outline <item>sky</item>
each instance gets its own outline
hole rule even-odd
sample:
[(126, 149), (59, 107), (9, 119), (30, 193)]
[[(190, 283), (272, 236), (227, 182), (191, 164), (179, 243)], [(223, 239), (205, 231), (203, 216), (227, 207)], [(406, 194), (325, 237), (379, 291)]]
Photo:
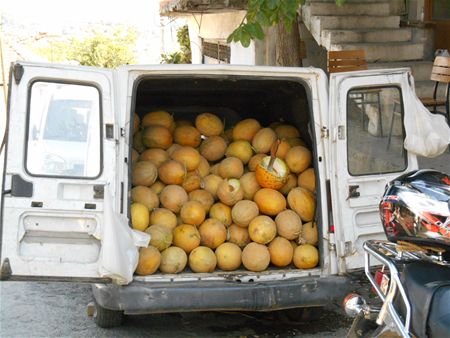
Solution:
[[(20, 25), (26, 34), (30, 34), (27, 28), (32, 27), (34, 32), (47, 32), (51, 34), (64, 34), (68, 31), (74, 33), (73, 27), (78, 27), (86, 32), (86, 23), (93, 24), (110, 23), (134, 26), (138, 31), (138, 39), (135, 50), (138, 63), (159, 63), (161, 54), (173, 52), (179, 48), (176, 38), (177, 29), (185, 23), (179, 20), (175, 21), (165, 17), (161, 20), (159, 13), (159, 0), (77, 0), (76, 2), (65, 0), (0, 0), (0, 14)], [(72, 26), (70, 30), (66, 30), (66, 26)]]
[(155, 0), (77, 0), (76, 2), (61, 0), (2, 0), (0, 3), (0, 12), (9, 15), (13, 15), (15, 19), (20, 20), (25, 24), (29, 22), (38, 22), (45, 26), (50, 28), (69, 23), (73, 23), (91, 21), (110, 21), (127, 24), (131, 24), (142, 27), (146, 27), (159, 25), (159, 18), (158, 14), (159, 6), (159, 1)]

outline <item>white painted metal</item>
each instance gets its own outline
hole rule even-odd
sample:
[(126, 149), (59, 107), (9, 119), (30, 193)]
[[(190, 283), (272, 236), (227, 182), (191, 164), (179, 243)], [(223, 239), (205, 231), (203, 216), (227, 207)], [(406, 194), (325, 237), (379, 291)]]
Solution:
[[(5, 170), (5, 190), (11, 189), (11, 176), (18, 175), (24, 180), (33, 184), (33, 193), (31, 197), (15, 197), (10, 194), (5, 194), (2, 207), (2, 241), (1, 262), (8, 258), (13, 275), (22, 276), (98, 277), (97, 266), (101, 244), (98, 235), (101, 231), (103, 215), (103, 200), (94, 198), (94, 186), (109, 184), (112, 192), (116, 192), (116, 145), (117, 137), (106, 139), (105, 124), (115, 124), (113, 95), (112, 70), (50, 64), (22, 63), (24, 73), (18, 85), (14, 80), (11, 84), (11, 92), (7, 148), (7, 160)], [(25, 151), (27, 135), (26, 130), (30, 97), (30, 85), (35, 80), (54, 82), (68, 82), (93, 85), (99, 89), (101, 102), (103, 138), (102, 142), (102, 173), (97, 179), (81, 179), (31, 176), (25, 169)], [(95, 204), (95, 210), (85, 209), (85, 203)], [(32, 202), (41, 202), (43, 207), (32, 207)]]
[[(330, 123), (332, 127), (330, 160), (332, 201), (337, 244), (339, 270), (343, 272), (364, 267), (364, 258), (362, 245), (366, 239), (381, 239), (385, 237), (380, 221), (378, 210), (378, 205), (385, 188), (386, 183), (405, 172), (417, 169), (417, 158), (411, 154), (407, 154), (408, 164), (406, 170), (401, 172), (355, 176), (350, 175), (348, 170), (347, 141), (346, 133), (347, 127), (347, 95), (351, 89), (357, 87), (398, 86), (403, 93), (414, 90), (409, 83), (409, 69), (390, 69), (388, 70), (374, 70), (333, 74), (330, 78)], [(348, 198), (350, 185), (358, 185), (359, 197), (355, 198)], [(405, 113), (412, 102), (404, 102)], [(344, 131), (343, 135), (339, 135), (339, 131)]]

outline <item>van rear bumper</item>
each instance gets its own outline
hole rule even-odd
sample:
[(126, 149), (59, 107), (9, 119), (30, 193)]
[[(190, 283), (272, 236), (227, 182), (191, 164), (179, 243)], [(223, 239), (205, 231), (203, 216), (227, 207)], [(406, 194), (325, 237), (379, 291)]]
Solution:
[(94, 297), (99, 305), (109, 310), (122, 310), (126, 314), (142, 314), (149, 313), (238, 310), (243, 311), (268, 311), (299, 307), (322, 306), (341, 302), (345, 295), (357, 288), (356, 284), (350, 277), (335, 276), (331, 277), (306, 277), (267, 282), (250, 282), (246, 283), (231, 281), (163, 282), (165, 283), (133, 282), (125, 287), (112, 284), (92, 284)]

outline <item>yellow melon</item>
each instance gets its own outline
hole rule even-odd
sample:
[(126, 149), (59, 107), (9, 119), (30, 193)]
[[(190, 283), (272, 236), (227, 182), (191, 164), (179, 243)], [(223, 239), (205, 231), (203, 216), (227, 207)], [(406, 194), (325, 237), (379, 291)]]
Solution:
[(266, 244), (270, 242), (275, 238), (276, 234), (276, 225), (274, 221), (269, 217), (264, 215), (261, 215), (256, 217), (249, 223), (248, 230), (250, 238), (255, 242), (262, 244)]
[(287, 200), (290, 208), (296, 212), (300, 217), (303, 221), (308, 222), (314, 219), (316, 204), (315, 197), (310, 191), (300, 187), (298, 187), (291, 190), (287, 196)]
[(217, 190), (220, 184), (223, 180), (223, 178), (217, 175), (211, 174), (204, 177), (203, 180), (204, 189), (210, 193), (215, 199), (217, 196)]
[(200, 154), (207, 160), (211, 162), (217, 161), (224, 157), (227, 147), (227, 143), (222, 137), (218, 136), (211, 136), (204, 140), (203, 141), (200, 146)]
[(243, 227), (238, 226), (235, 224), (231, 224), (228, 228), (228, 242), (234, 243), (235, 244), (242, 248), (246, 246), (247, 244), (251, 242), (250, 235), (249, 237), (248, 229)]
[(194, 225), (200, 225), (205, 219), (205, 210), (203, 206), (200, 202), (196, 201), (187, 201), (182, 207), (180, 213), (181, 218), (184, 223)]
[(247, 227), (252, 220), (259, 215), (259, 209), (256, 203), (252, 201), (248, 200), (241, 200), (236, 203), (233, 207), (231, 213), (232, 219), (234, 223), (238, 225), (243, 227)]
[(200, 246), (191, 251), (189, 255), (189, 266), (194, 272), (199, 273), (212, 273), (215, 269), (217, 264), (217, 260), (216, 256), (213, 251), (208, 247)]
[(160, 265), (161, 261), (161, 255), (158, 249), (150, 245), (151, 246), (139, 248), (139, 259), (137, 267), (135, 272), (139, 275), (150, 275), (156, 272)]
[(221, 161), (218, 169), (219, 175), (223, 178), (231, 179), (232, 178), (239, 178), (243, 175), (244, 171), (244, 167), (242, 162), (239, 158), (235, 157), (227, 157)]
[(145, 128), (145, 127), (152, 126), (161, 126), (166, 128), (171, 131), (173, 131), (174, 125), (174, 121), (173, 116), (169, 113), (165, 111), (154, 111), (147, 113), (142, 119), (141, 125)]
[(187, 263), (187, 255), (184, 250), (180, 248), (175, 246), (171, 246), (165, 250), (161, 253), (161, 260), (160, 269), (163, 273), (167, 273), (174, 274), (182, 272), (185, 268)]
[(251, 144), (247, 141), (243, 140), (239, 140), (231, 143), (228, 147), (225, 154), (226, 157), (235, 157), (239, 159), (243, 164), (247, 164), (251, 158), (253, 154), (253, 150)]
[(158, 195), (160, 194), (163, 189), (166, 185), (160, 181), (159, 180), (154, 183), (154, 184), (150, 186), (150, 189)]
[(132, 227), (137, 230), (141, 231), (145, 231), (147, 228), (149, 224), (149, 217), (150, 217), (148, 208), (144, 205), (140, 203), (132, 203), (130, 207), (130, 210)]
[(292, 210), (284, 210), (276, 216), (275, 221), (277, 227), (277, 231), (278, 235), (283, 237), (289, 240), (294, 240), (298, 239), (302, 231), (302, 222), (298, 214)]
[(138, 158), (142, 161), (150, 161), (155, 164), (157, 168), (163, 163), (169, 159), (169, 155), (168, 154), (165, 150), (157, 148), (149, 148), (151, 149), (147, 149), (140, 154), (140, 158)]
[(261, 163), (262, 159), (267, 155), (265, 154), (255, 154), (250, 160), (248, 163), (248, 170), (252, 172), (254, 172), (255, 171), (257, 166)]
[(174, 134), (174, 142), (183, 146), (188, 146), (193, 147), (195, 148), (199, 146), (201, 142), (201, 135), (199, 131), (194, 127), (189, 125), (182, 125), (184, 126), (179, 126), (175, 129)]
[(298, 176), (298, 186), (306, 189), (314, 193), (316, 189), (316, 185), (315, 172), (314, 168), (309, 168), (304, 171)]
[(152, 162), (148, 161), (139, 161), (133, 165), (132, 174), (132, 184), (135, 186), (151, 186), (155, 182), (158, 175), (157, 168)]
[(277, 137), (275, 133), (272, 129), (268, 128), (261, 128), (255, 135), (252, 140), (252, 146), (256, 153), (268, 153), (270, 150), (273, 144), (277, 139)]
[(195, 122), (196, 127), (200, 132), (202, 134), (206, 136), (217, 136), (223, 134), (224, 126), (222, 122), (219, 117), (213, 114), (209, 113), (202, 113), (197, 116)]
[(243, 249), (242, 254), (242, 262), (245, 268), (250, 271), (257, 272), (264, 271), (269, 266), (270, 262), (270, 254), (268, 249), (265, 245), (254, 242), (251, 242)]
[(201, 244), (210, 248), (215, 249), (221, 244), (225, 242), (227, 238), (227, 231), (225, 226), (217, 219), (209, 218), (200, 225), (199, 230), (201, 238)]
[(166, 128), (161, 126), (156, 125), (152, 125), (142, 130), (142, 142), (146, 147), (151, 148), (155, 148), (168, 149), (172, 145), (173, 139), (170, 131)]
[(301, 146), (295, 146), (288, 150), (286, 155), (285, 160), (291, 172), (298, 174), (305, 170), (310, 166), (312, 159), (312, 155), (310, 150), (305, 147)]
[(200, 245), (200, 233), (194, 225), (186, 224), (182, 224), (178, 226), (173, 230), (173, 244), (178, 247), (182, 248), (186, 253), (190, 253), (194, 249)]
[(150, 215), (150, 225), (152, 225), (157, 224), (162, 225), (172, 230), (176, 227), (177, 223), (177, 218), (175, 214), (171, 211), (165, 208), (157, 208), (153, 209)]
[(146, 206), (150, 211), (155, 208), (159, 207), (159, 200), (158, 196), (151, 188), (144, 186), (135, 186), (131, 191), (131, 198), (133, 202), (137, 202), (142, 204)]
[(184, 165), (185, 169), (185, 170), (190, 171), (197, 169), (200, 163), (200, 155), (198, 151), (192, 147), (182, 146), (172, 152), (171, 157), (173, 159)]
[(313, 246), (309, 244), (304, 244), (298, 246), (294, 251), (293, 262), (296, 267), (302, 269), (308, 269), (316, 267), (319, 262), (319, 253), (317, 249)]
[(220, 184), (217, 190), (217, 196), (221, 202), (229, 206), (233, 206), (235, 204), (239, 201), (243, 199), (244, 192), (238, 179), (224, 179)]
[(138, 114), (134, 113), (133, 116), (134, 114), (133, 123), (133, 134), (135, 134), (138, 130), (139, 132), (140, 126), (140, 118)]
[(297, 128), (291, 125), (285, 124), (280, 124), (274, 128), (276, 134), (279, 139), (284, 139), (295, 138), (300, 136), (300, 134)]
[(197, 171), (192, 171), (187, 173), (185, 178), (182, 184), (182, 186), (185, 190), (188, 193), (195, 190), (200, 189), (202, 185), (202, 178), (195, 172)]
[(277, 190), (280, 191), (283, 195), (287, 196), (287, 195), (291, 190), (297, 186), (297, 176), (294, 174), (289, 174), (287, 177), (286, 181), (283, 186), (279, 189)]
[(302, 242), (308, 244), (312, 245), (317, 246), (318, 242), (318, 237), (319, 237), (317, 225), (315, 222), (309, 222), (304, 224), (302, 228), (301, 239)]
[(292, 262), (294, 250), (290, 242), (286, 239), (282, 237), (275, 237), (270, 243), (268, 247), (271, 259), (272, 264), (278, 267), (284, 267), (288, 265)]
[(189, 200), (193, 201), (197, 201), (201, 203), (205, 211), (205, 213), (208, 213), (211, 207), (214, 203), (214, 198), (211, 193), (205, 190), (201, 189), (196, 189), (198, 190), (191, 191), (189, 194)]
[(160, 180), (164, 183), (168, 185), (181, 185), (186, 177), (186, 168), (180, 162), (173, 160), (168, 160), (159, 166), (158, 171), (158, 175)]
[(160, 196), (160, 201), (163, 207), (175, 213), (178, 213), (183, 205), (188, 201), (188, 196), (185, 190), (181, 186), (175, 185), (168, 185), (161, 191)]
[(238, 245), (231, 243), (223, 243), (215, 250), (215, 254), (217, 259), (217, 264), (218, 268), (224, 271), (231, 271), (235, 270), (239, 268), (241, 264), (241, 256), (242, 252)]
[(171, 229), (168, 228), (162, 225), (156, 224), (152, 225), (146, 229), (146, 233), (147, 233), (151, 236), (150, 240), (150, 244), (155, 247), (160, 251), (162, 251), (168, 248), (172, 243), (172, 241), (173, 237)]
[(210, 209), (209, 212), (209, 217), (217, 219), (221, 222), (226, 226), (230, 226), (232, 222), (231, 209), (230, 207), (220, 202), (216, 202), (218, 203), (213, 204)]
[(254, 136), (261, 128), (261, 126), (259, 122), (255, 119), (249, 118), (250, 119), (246, 119), (242, 120), (236, 124), (233, 128), (232, 133), (232, 139), (236, 141), (237, 140), (244, 140), (250, 142), (251, 142)]
[(267, 188), (263, 188), (256, 192), (254, 196), (254, 200), (258, 206), (261, 213), (266, 215), (273, 216), (277, 215), (277, 214), (286, 209), (286, 199), (281, 193), (276, 190), (271, 189)]
[(244, 197), (242, 198), (249, 200), (253, 200), (254, 196), (257, 191), (261, 189), (261, 187), (257, 181), (255, 172), (246, 172), (239, 180), (242, 188), (244, 192)]

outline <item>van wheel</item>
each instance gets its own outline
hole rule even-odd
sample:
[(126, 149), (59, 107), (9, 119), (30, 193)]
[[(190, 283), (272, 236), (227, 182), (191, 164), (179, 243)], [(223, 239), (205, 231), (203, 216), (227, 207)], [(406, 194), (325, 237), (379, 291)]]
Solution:
[(95, 307), (94, 320), (97, 326), (104, 328), (110, 328), (119, 326), (122, 324), (124, 315), (123, 311), (111, 310), (105, 308), (101, 306), (95, 301)]

